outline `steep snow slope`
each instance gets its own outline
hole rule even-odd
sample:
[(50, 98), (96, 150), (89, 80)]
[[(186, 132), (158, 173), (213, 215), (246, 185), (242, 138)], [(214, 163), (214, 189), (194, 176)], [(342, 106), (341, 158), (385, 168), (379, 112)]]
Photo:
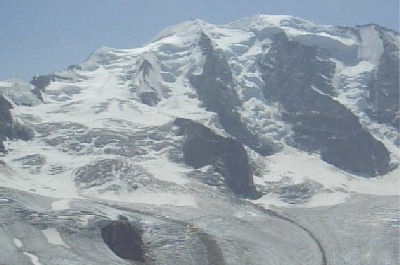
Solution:
[[(29, 85), (15, 79), (1, 82), (0, 92), (12, 106), (7, 124), (17, 121), (34, 132), (34, 138), (9, 137), (4, 143), (6, 151), (0, 159), (0, 184), (7, 191), (19, 190), (19, 207), (25, 211), (33, 207), (20, 198), (31, 196), (48, 205), (39, 211), (41, 216), (54, 211), (48, 222), (59, 225), (58, 215), (65, 210), (73, 221), (101, 226), (103, 219), (115, 219), (118, 214), (102, 213), (97, 203), (106, 203), (114, 212), (117, 207), (129, 207), (123, 214), (145, 207), (138, 215), (142, 222), (161, 222), (163, 228), (170, 226), (166, 220), (144, 220), (143, 214), (154, 207), (164, 215), (174, 214), (175, 218), (201, 228), (219, 245), (224, 264), (263, 264), (267, 261), (276, 264), (321, 264), (328, 255), (330, 264), (341, 264), (323, 243), (307, 229), (312, 224), (289, 221), (274, 214), (265, 220), (265, 208), (277, 210), (280, 206), (296, 216), (299, 208), (309, 208), (318, 214), (320, 206), (347, 207), (348, 202), (359, 196), (375, 200), (398, 195), (399, 171), (398, 101), (386, 99), (398, 95), (398, 77), (387, 69), (398, 60), (399, 34), (374, 25), (349, 28), (318, 25), (295, 17), (258, 15), (224, 25), (213, 25), (200, 20), (191, 20), (164, 30), (145, 46), (133, 49), (102, 48), (92, 54), (82, 63), (51, 75), (35, 77)], [(41, 246), (56, 243), (75, 264), (84, 264), (89, 258), (77, 250), (78, 239), (51, 226), (31, 230), (13, 207), (5, 202), (6, 208), (19, 218), (26, 232), (37, 233)], [(51, 263), (42, 250), (25, 248), (17, 261), (0, 260), (8, 264)], [(155, 259), (165, 261), (176, 243), (169, 237), (166, 245), (151, 245)], [(181, 258), (169, 262), (187, 262), (192, 256), (192, 264), (201, 264), (202, 255), (189, 248)], [(278, 236), (276, 228), (299, 234), (295, 241), (291, 243), (285, 237), (274, 243)], [(9, 238), (14, 250), (29, 246), (22, 240), (26, 235), (15, 235)], [(85, 236), (87, 251), (92, 251), (100, 244), (98, 238), (93, 242)], [(151, 242), (161, 240), (151, 233), (152, 225), (148, 225), (146, 234)], [(178, 232), (191, 237), (179, 222), (172, 221)], [(97, 220), (72, 213), (86, 210)], [(250, 241), (246, 254), (240, 257), (236, 252), (244, 247)], [(386, 259), (389, 264), (396, 259), (396, 253), (391, 252)], [(362, 212), (347, 217), (349, 222), (357, 220)], [(222, 227), (209, 227), (210, 217)], [(203, 238), (197, 247), (208, 249)], [(376, 264), (372, 260), (362, 259), (365, 264)], [(263, 236), (268, 237), (264, 244), (258, 244)], [(394, 240), (391, 235), (382, 245)], [(110, 259), (112, 252), (103, 255)], [(13, 234), (19, 227), (12, 227)], [(291, 244), (292, 249), (282, 247)], [(361, 248), (354, 253), (363, 253)], [(41, 219), (34, 226), (45, 221)], [(300, 248), (303, 239), (306, 243)]]

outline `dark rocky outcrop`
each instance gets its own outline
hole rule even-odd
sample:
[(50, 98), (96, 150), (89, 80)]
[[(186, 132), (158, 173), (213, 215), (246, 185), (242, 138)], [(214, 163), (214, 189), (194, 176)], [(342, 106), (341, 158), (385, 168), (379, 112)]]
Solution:
[(140, 101), (144, 104), (151, 106), (155, 106), (156, 105), (161, 101), (161, 97), (160, 96), (156, 91), (157, 91), (154, 83), (152, 83), (150, 75), (151, 75), (151, 73), (155, 71), (154, 67), (150, 61), (146, 59), (145, 59), (140, 63), (139, 68), (139, 72), (141, 76), (142, 82), (143, 80), (144, 91), (140, 91), (139, 95)]
[(53, 75), (45, 75), (43, 76), (34, 76), (33, 79), (29, 82), (35, 87), (32, 91), (32, 93), (38, 97), (42, 102), (43, 100), (42, 92), (44, 92), (46, 87), (50, 84), (50, 83), (55, 81), (55, 76)]
[(183, 148), (184, 160), (186, 164), (195, 168), (200, 168), (211, 164), (217, 172), (222, 175), (225, 180), (226, 184), (236, 195), (255, 199), (258, 195), (253, 183), (252, 171), (250, 166), (248, 157), (245, 149), (239, 142), (233, 139), (220, 136), (211, 131), (210, 129), (198, 123), (185, 119), (179, 118), (175, 120), (174, 125), (179, 126), (179, 134), (185, 136)]
[(133, 261), (145, 261), (145, 253), (144, 246), (142, 238), (142, 232), (136, 227), (132, 225), (126, 217), (120, 215), (119, 220), (113, 221), (109, 224), (102, 228), (101, 234), (104, 241), (111, 250), (119, 257)]
[(383, 144), (372, 137), (370, 133), (363, 129), (357, 117), (349, 110), (337, 101), (333, 99), (334, 91), (331, 81), (335, 69), (334, 64), (325, 59), (317, 48), (303, 45), (293, 41), (289, 41), (284, 33), (275, 34), (274, 42), (268, 53), (264, 55), (259, 64), (265, 85), (264, 90), (265, 99), (279, 102), (284, 109), (283, 118), (292, 124), (294, 135), (292, 144), (297, 147), (310, 152), (319, 152), (323, 160), (341, 169), (354, 173), (370, 177), (385, 173), (390, 169), (389, 165), (390, 159), (389, 153)]
[[(71, 78), (65, 77), (60, 76), (55, 74), (50, 74), (48, 75), (34, 76), (30, 82), (33, 86), (34, 84), (34, 90), (33, 88), (32, 93), (38, 97), (43, 102), (43, 98), (42, 93), (45, 92), (46, 87), (50, 85), (50, 83), (59, 80), (63, 81), (67, 80), (71, 80)], [(75, 68), (73, 69), (77, 69), (79, 68)]]
[(12, 105), (4, 96), (0, 95), (0, 152), (4, 153), (6, 151), (3, 143), (7, 138), (12, 139), (17, 139), (28, 140), (32, 138), (32, 132), (27, 128), (15, 122), (12, 117), (11, 113)]
[[(378, 31), (383, 42), (384, 51), (381, 57), (375, 74), (368, 86), (369, 90), (368, 102), (370, 107), (367, 112), (375, 120), (380, 123), (387, 124), (393, 126), (399, 131), (400, 127), (399, 82), (399, 78), (400, 64), (398, 55), (399, 51), (398, 47), (394, 43), (395, 41), (391, 40), (389, 34), (388, 36), (387, 31), (375, 26)], [(398, 37), (400, 36), (398, 34), (392, 33)]]
[(29, 82), (33, 85), (34, 85), (37, 90), (44, 92), (46, 87), (47, 87), (50, 83), (55, 81), (55, 76), (53, 75), (46, 75), (42, 76), (34, 76), (32, 80)]
[(143, 77), (144, 77), (148, 75), (149, 75), (150, 71), (154, 70), (152, 65), (148, 60), (144, 59), (141, 63), (139, 67), (139, 71), (142, 72)]
[(161, 100), (156, 92), (141, 92), (139, 95), (139, 97), (142, 103), (143, 103), (147, 105), (152, 106), (158, 105), (156, 104)]
[(73, 64), (75, 65), (71, 65), (67, 67), (67, 70), (80, 70), (83, 68), (79, 65)]
[(6, 100), (3, 96), (0, 96), (0, 152), (5, 152), (5, 148), (3, 144), (3, 141), (8, 137), (10, 138), (12, 135), (12, 126), (13, 122), (10, 110), (12, 107), (11, 103)]
[(269, 144), (261, 140), (258, 136), (251, 133), (241, 119), (236, 109), (241, 106), (241, 102), (234, 88), (234, 84), (231, 71), (229, 65), (224, 57), (215, 50), (210, 39), (206, 34), (202, 33), (198, 42), (199, 47), (201, 48), (205, 58), (202, 75), (190, 75), (190, 82), (197, 92), (199, 98), (203, 103), (207, 110), (217, 113), (220, 123), (225, 130), (240, 142), (248, 146), (262, 155), (269, 155), (273, 153), (273, 147)]

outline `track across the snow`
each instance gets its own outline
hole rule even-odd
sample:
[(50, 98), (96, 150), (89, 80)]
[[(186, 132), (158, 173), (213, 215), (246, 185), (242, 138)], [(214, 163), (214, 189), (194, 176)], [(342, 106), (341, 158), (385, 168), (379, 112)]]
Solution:
[[(138, 214), (151, 217), (156, 218), (163, 221), (170, 222), (181, 225), (184, 227), (190, 227), (191, 231), (199, 238), (206, 247), (208, 264), (211, 265), (225, 265), (223, 254), (217, 243), (211, 235), (194, 226), (190, 223), (185, 221), (173, 219), (173, 218), (157, 214), (118, 205), (105, 203), (103, 201), (102, 205), (124, 211)], [(310, 236), (317, 246), (321, 256), (321, 265), (329, 265), (325, 249), (319, 239), (307, 228), (294, 220), (279, 213), (273, 210), (267, 209), (261, 206), (241, 201), (243, 203), (248, 206), (250, 206), (263, 213), (272, 217), (274, 217), (290, 223), (296, 226), (305, 232)]]
[(191, 223), (180, 220), (175, 219), (165, 216), (140, 210), (129, 208), (131, 207), (126, 207), (113, 204), (108, 204), (103, 202), (98, 204), (100, 204), (105, 206), (114, 208), (125, 212), (139, 214), (144, 216), (148, 216), (162, 221), (169, 222), (180, 225), (185, 228), (189, 228), (191, 232), (192, 236), (196, 236), (202, 243), (205, 246), (207, 254), (207, 257), (206, 257), (208, 265), (224, 265), (226, 264), (221, 250), (216, 242), (211, 235), (192, 225)]

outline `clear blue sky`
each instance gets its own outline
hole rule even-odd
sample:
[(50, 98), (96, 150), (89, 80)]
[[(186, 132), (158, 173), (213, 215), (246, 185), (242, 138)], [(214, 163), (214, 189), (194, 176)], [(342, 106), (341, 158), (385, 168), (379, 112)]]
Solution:
[(47, 74), (65, 68), (69, 65), (83, 61), (89, 54), (100, 47), (105, 46), (120, 48), (131, 48), (141, 46), (162, 29), (170, 25), (194, 18), (199, 18), (212, 23), (220, 24), (229, 22), (259, 13), (292, 15), (323, 24), (351, 26), (370, 23), (376, 23), (391, 29), (399, 30), (399, 0), (193, 0), (33, 0), (0, 0), (0, 79), (18, 77), (29, 81), (34, 74)]

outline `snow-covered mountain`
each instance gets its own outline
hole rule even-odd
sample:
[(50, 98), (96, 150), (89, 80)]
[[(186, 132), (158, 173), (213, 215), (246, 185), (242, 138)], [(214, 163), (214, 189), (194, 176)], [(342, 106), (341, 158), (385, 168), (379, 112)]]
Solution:
[[(142, 230), (139, 245), (146, 245), (145, 250), (124, 257), (132, 260), (142, 255), (136, 262), (152, 264), (395, 264), (399, 257), (396, 230), (399, 226), (398, 208), (399, 182), (399, 34), (377, 25), (365, 25), (352, 28), (320, 25), (290, 16), (257, 15), (224, 25), (215, 25), (199, 20), (191, 20), (164, 30), (143, 47), (131, 49), (102, 48), (94, 52), (84, 62), (45, 76), (35, 76), (29, 84), (13, 79), (0, 82), (0, 150), (3, 154), (0, 161), (0, 194), (1, 216), (0, 241), (5, 247), (0, 252), (0, 264), (128, 264), (120, 258), (126, 250), (107, 249), (108, 239), (118, 237), (105, 225), (110, 224), (124, 232)], [(372, 225), (375, 231), (368, 237), (362, 236)], [(342, 227), (350, 224), (355, 228), (349, 231)]]

